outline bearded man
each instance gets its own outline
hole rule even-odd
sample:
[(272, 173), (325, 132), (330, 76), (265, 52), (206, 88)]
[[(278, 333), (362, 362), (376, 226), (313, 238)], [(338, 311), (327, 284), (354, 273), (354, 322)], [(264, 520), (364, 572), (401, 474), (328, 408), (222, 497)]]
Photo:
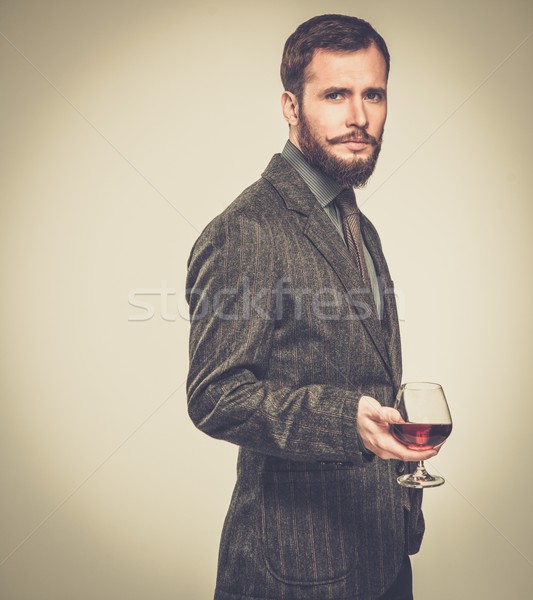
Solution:
[(191, 312), (190, 367), (188, 382), (189, 415), (204, 433), (239, 445), (237, 481), (222, 533), (215, 600), (406, 600), (413, 597), (409, 555), (419, 550), (424, 528), (420, 491), (399, 487), (396, 476), (411, 468), (411, 462), (433, 457), (438, 450), (410, 451), (391, 435), (388, 424), (401, 421), (392, 405), (401, 381), (401, 350), (393, 286), (376, 229), (357, 208), (353, 189), (363, 187), (374, 169), (381, 147), (386, 116), (389, 53), (382, 37), (364, 20), (340, 15), (321, 15), (301, 24), (286, 42), (281, 66), (283, 115), (289, 126), (289, 138), (281, 154), (275, 155), (261, 177), (205, 228), (192, 250), (188, 268), (187, 295)]

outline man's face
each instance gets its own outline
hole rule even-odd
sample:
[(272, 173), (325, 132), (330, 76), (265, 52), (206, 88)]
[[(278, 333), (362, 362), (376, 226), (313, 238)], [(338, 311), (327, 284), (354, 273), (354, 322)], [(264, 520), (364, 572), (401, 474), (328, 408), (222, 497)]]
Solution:
[(306, 70), (307, 75), (297, 122), (291, 129), (291, 139), (311, 163), (342, 185), (362, 187), (373, 172), (379, 154), (387, 111), (386, 89), (387, 85), (386, 66), (383, 56), (372, 44), (369, 48), (353, 52), (343, 53), (318, 50)]

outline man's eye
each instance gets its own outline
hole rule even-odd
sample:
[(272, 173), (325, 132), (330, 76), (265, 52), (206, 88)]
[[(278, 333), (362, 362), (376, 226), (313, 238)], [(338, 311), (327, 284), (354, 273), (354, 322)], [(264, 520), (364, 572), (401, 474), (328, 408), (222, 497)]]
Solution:
[(339, 92), (333, 92), (326, 95), (327, 99), (332, 100), (340, 100), (342, 96), (341, 95)]
[(377, 102), (381, 100), (382, 98), (382, 94), (378, 92), (368, 92), (365, 97), (366, 97), (366, 99), (372, 102)]

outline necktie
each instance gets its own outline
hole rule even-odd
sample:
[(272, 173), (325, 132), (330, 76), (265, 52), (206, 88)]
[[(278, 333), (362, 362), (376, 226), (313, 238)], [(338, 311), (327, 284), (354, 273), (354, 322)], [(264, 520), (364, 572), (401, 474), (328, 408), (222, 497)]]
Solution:
[(343, 232), (348, 249), (353, 259), (358, 267), (365, 285), (370, 285), (370, 280), (365, 259), (363, 242), (360, 224), (360, 212), (357, 206), (354, 193), (352, 188), (344, 189), (334, 200), (341, 214)]

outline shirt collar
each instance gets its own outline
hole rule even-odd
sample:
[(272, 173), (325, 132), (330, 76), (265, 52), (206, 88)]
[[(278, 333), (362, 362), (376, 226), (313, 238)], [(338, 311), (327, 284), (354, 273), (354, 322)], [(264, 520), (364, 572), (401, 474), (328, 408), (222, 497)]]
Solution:
[(341, 185), (310, 164), (298, 148), (288, 139), (281, 155), (300, 175), (322, 207), (327, 206), (343, 189)]

